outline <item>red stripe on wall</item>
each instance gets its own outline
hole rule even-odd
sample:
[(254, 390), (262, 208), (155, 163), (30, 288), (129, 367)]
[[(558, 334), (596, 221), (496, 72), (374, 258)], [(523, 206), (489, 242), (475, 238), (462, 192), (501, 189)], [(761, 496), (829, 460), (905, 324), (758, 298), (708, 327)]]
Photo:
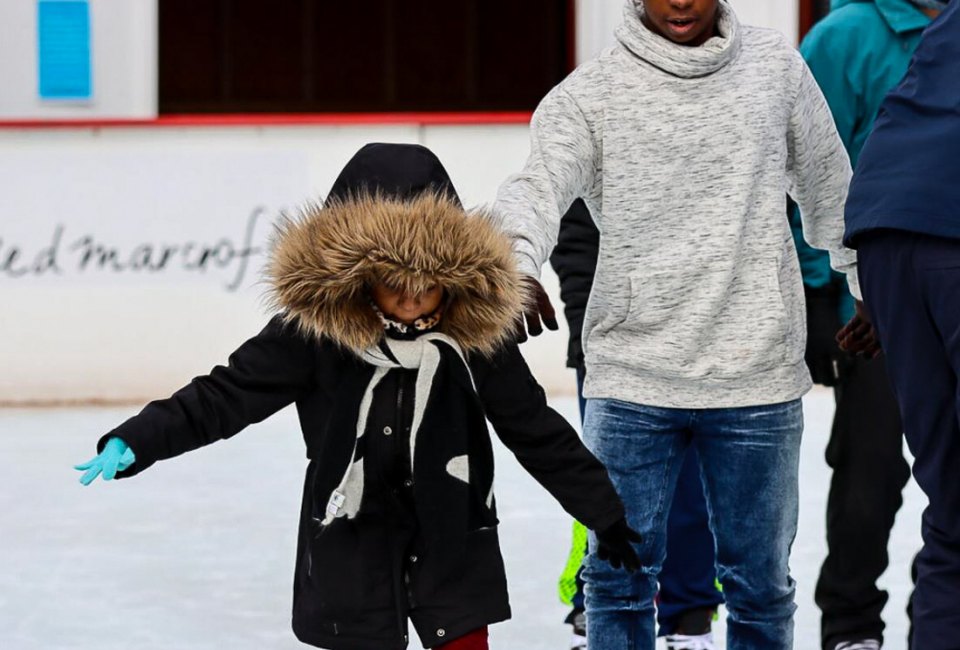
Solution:
[(202, 114), (166, 115), (153, 119), (130, 119), (0, 120), (0, 129), (36, 129), (135, 128), (197, 127), (301, 126), (414, 125), (418, 126), (441, 125), (483, 125), (528, 124), (532, 114), (528, 112), (452, 112), (448, 113), (346, 113), (302, 114)]

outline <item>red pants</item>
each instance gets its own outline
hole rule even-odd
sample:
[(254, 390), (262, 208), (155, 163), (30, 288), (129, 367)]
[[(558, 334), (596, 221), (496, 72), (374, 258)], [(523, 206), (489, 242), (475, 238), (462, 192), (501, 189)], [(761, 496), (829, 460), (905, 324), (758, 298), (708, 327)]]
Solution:
[(465, 635), (436, 647), (436, 650), (489, 650), (488, 641), (488, 631), (486, 626)]

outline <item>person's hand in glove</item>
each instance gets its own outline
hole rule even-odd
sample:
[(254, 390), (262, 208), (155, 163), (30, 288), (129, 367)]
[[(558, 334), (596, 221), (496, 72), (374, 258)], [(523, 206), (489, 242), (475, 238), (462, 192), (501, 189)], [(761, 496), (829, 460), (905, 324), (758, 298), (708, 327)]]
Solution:
[(637, 571), (640, 567), (640, 561), (631, 543), (638, 543), (642, 541), (641, 535), (629, 527), (625, 518), (621, 519), (602, 531), (597, 532), (598, 545), (596, 551), (598, 557), (602, 560), (606, 561), (615, 569), (622, 568), (631, 573)]
[(111, 437), (106, 443), (103, 450), (96, 456), (90, 460), (74, 467), (77, 470), (85, 472), (79, 481), (84, 485), (89, 485), (97, 476), (102, 474), (102, 481), (112, 480), (118, 471), (123, 471), (135, 463), (135, 454), (121, 438)]
[(840, 289), (835, 283), (823, 287), (813, 288), (805, 285), (808, 339), (805, 354), (805, 360), (809, 368), (814, 383), (829, 387), (836, 386), (839, 382), (841, 366), (845, 362), (835, 336), (842, 326), (839, 313)]
[(543, 331), (541, 320), (548, 329), (554, 331), (559, 330), (555, 310), (545, 290), (538, 280), (530, 276), (522, 277), (523, 290), (526, 294), (523, 314), (518, 315), (515, 330), (516, 341), (521, 343), (527, 340), (527, 331), (532, 336), (539, 336)]

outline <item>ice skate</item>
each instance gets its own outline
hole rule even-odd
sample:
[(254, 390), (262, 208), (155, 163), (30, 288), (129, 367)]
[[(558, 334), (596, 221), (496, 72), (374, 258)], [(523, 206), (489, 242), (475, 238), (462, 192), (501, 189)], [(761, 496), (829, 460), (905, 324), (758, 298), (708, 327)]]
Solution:
[(858, 640), (841, 642), (835, 646), (834, 650), (881, 650), (881, 645), (879, 641), (875, 639), (864, 639), (862, 640)]
[(699, 635), (689, 635), (679, 634), (669, 635), (665, 637), (667, 650), (715, 650), (712, 632)]
[(570, 643), (570, 650), (586, 650), (587, 646), (586, 629), (586, 618), (584, 610), (575, 610), (571, 612), (566, 621), (572, 625), (573, 632)]

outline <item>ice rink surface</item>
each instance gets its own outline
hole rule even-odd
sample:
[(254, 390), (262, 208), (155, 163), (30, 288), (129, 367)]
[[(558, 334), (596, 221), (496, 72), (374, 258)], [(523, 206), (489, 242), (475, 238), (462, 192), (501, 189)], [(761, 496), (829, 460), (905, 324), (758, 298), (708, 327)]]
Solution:
[[(2, 650), (116, 650), (135, 647), (139, 650), (291, 650), (303, 647), (290, 632), (289, 617), (296, 528), (305, 460), (295, 413), (289, 409), (225, 442), (155, 466), (134, 480), (82, 487), (72, 466), (91, 457), (96, 439), (137, 409), (0, 410), (0, 642)], [(497, 495), (514, 618), (491, 629), (493, 650), (561, 650), (568, 647), (569, 628), (561, 624), (567, 609), (557, 601), (556, 580), (567, 555), (570, 523), (564, 512), (522, 469), (501, 445), (497, 445)], [(819, 648), (819, 613), (813, 601), (813, 588), (825, 552), (824, 517), (830, 474), (823, 457), (833, 410), (832, 393), (818, 388), (805, 399), (806, 429), (802, 448), (800, 525), (790, 564), (797, 583), (796, 649)], [(905, 605), (910, 588), (909, 564), (919, 545), (919, 517), (926, 500), (911, 481), (890, 542), (891, 567), (881, 580), (891, 597), (884, 614), (888, 625), (885, 649), (906, 649)], [(577, 421), (575, 399), (559, 398), (552, 404), (573, 421)], [(723, 621), (715, 628), (723, 646)]]

